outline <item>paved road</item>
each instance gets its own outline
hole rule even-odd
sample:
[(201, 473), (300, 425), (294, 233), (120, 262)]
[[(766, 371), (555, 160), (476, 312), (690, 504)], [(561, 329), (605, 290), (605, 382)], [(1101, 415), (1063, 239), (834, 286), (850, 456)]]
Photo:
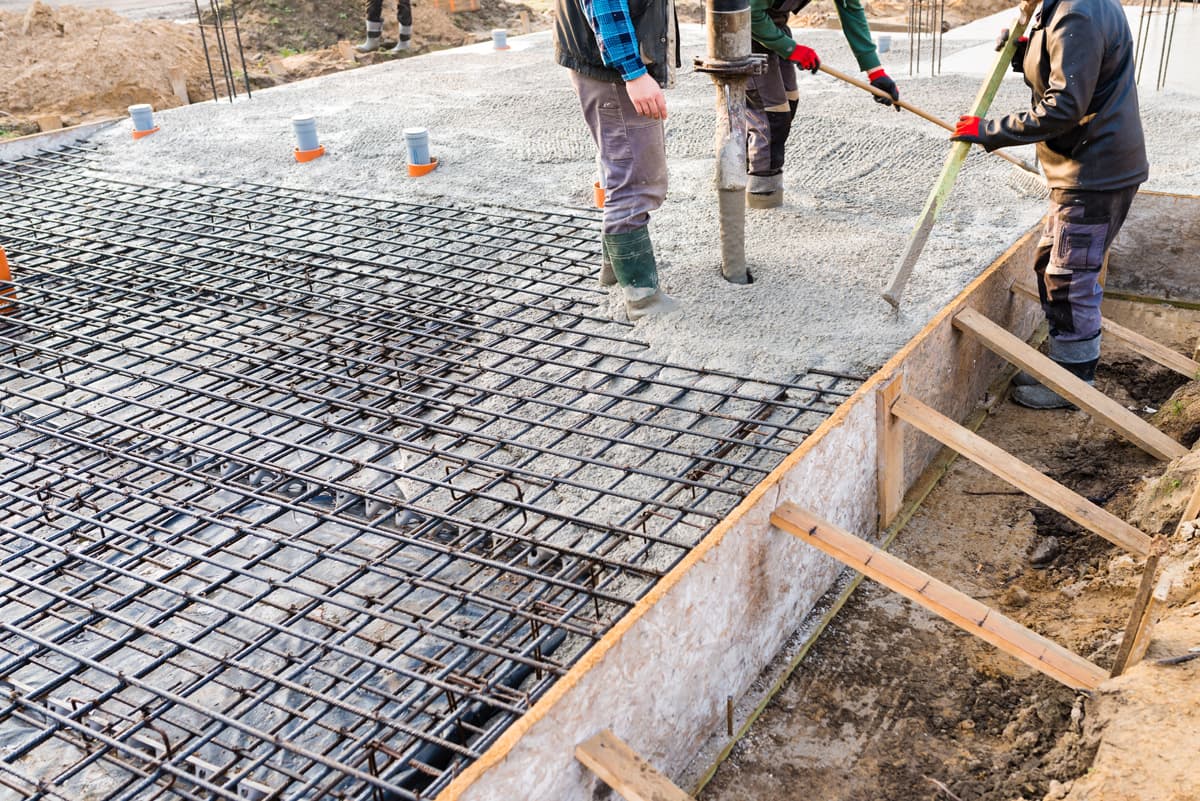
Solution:
[[(195, 6), (193, 0), (64, 0), (42, 0), (52, 6), (69, 5), (87, 8), (109, 8), (132, 18), (165, 18), (170, 19), (195, 18)], [(30, 0), (0, 0), (0, 10), (9, 11), (24, 11), (30, 4)]]

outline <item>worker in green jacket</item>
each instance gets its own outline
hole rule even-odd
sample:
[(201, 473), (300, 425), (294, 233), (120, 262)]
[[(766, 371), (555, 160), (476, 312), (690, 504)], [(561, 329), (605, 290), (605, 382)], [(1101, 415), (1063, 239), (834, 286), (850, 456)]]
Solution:
[[(815, 73), (820, 68), (820, 60), (815, 51), (794, 41), (787, 25), (790, 16), (806, 7), (812, 0), (750, 0), (753, 50), (769, 56), (765, 74), (752, 76), (747, 85), (748, 147), (748, 168), (747, 203), (753, 208), (768, 208), (782, 205), (782, 177), (785, 147), (798, 102), (795, 66)], [(871, 84), (899, 101), (899, 89), (882, 67), (869, 27), (861, 0), (834, 0), (843, 32), (860, 68), (865, 71)], [(875, 102), (892, 105), (891, 101), (875, 95)]]

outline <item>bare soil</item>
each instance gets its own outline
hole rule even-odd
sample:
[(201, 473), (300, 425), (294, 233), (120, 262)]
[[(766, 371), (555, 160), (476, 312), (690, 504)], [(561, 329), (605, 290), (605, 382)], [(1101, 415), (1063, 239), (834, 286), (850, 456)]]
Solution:
[[(0, 11), (0, 138), (37, 132), (37, 117), (54, 114), (65, 126), (109, 116), (123, 116), (131, 103), (149, 103), (159, 109), (181, 105), (169, 82), (168, 69), (182, 67), (187, 77), (188, 95), (193, 102), (211, 98), (213, 90), (198, 25), (151, 19), (133, 20), (105, 9), (51, 7), (36, 0), (22, 12)], [(547, 28), (551, 18), (545, 0), (532, 0), (529, 5), (487, 0), (477, 12), (447, 13), (430, 0), (413, 0), (414, 30), (412, 51), (396, 57), (382, 52), (359, 57), (352, 49), (364, 36), (365, 0), (242, 0), (236, 5), (251, 88), (276, 85), (397, 57), (405, 57), (486, 39), (494, 27), (505, 27), (515, 33), (523, 31), (526, 18), (532, 31)], [(397, 24), (394, 5), (385, 2), (385, 46), (395, 43)], [(217, 95), (227, 96), (211, 28), (207, 43), (216, 75)], [(240, 62), (233, 65), (239, 94), (245, 80)], [(223, 23), (232, 47), (236, 34), (228, 16)]]
[[(1199, 661), (1169, 668), (1144, 662), (1088, 700), (872, 582), (864, 583), (700, 796), (703, 801), (887, 798), (891, 801), (1056, 801), (1175, 800), (1200, 798), (1200, 777), (1183, 748), (1193, 748), (1200, 730)], [(1112, 665), (1141, 573), (1141, 563), (965, 460), (958, 459), (890, 549), (897, 555), (1103, 667)], [(983, 436), (1150, 533), (1173, 533), (1187, 499), (1200, 476), (1200, 454), (1194, 453), (1166, 467), (1077, 412), (1033, 412), (1001, 400), (979, 430)], [(1200, 385), (1106, 343), (1106, 359), (1097, 381), (1107, 394), (1133, 409), (1157, 411), (1151, 419), (1191, 445), (1200, 426)], [(1168, 618), (1156, 632), (1150, 657), (1179, 654), (1200, 643), (1200, 532), (1170, 542), (1176, 580)], [(1195, 318), (1180, 331), (1200, 331)]]
[[(210, 99), (214, 91), (197, 25), (150, 19), (130, 19), (105, 9), (48, 6), (35, 0), (24, 12), (0, 11), (0, 138), (37, 132), (37, 118), (54, 114), (65, 126), (109, 116), (123, 116), (131, 103), (149, 103), (158, 109), (179, 106), (166, 72), (174, 66), (184, 69), (191, 101)], [(382, 52), (356, 56), (351, 47), (363, 38), (365, 0), (239, 0), (237, 8), (249, 82), (255, 89), (486, 39), (493, 28), (502, 27), (516, 33), (546, 29), (553, 23), (551, 0), (510, 3), (503, 0), (482, 0), (480, 11), (447, 13), (432, 0), (414, 0), (414, 49), (397, 57)], [(1006, 0), (950, 0), (947, 6), (947, 24), (957, 25), (1012, 5)], [(822, 2), (795, 20), (797, 25), (818, 27), (838, 24), (832, 3)], [(907, 0), (877, 0), (867, 3), (869, 17), (882, 22), (907, 13)], [(684, 0), (678, 4), (682, 21), (701, 22), (703, 4), (697, 0)], [(389, 1), (384, 8), (385, 48), (395, 42), (396, 32), (395, 8)], [(228, 94), (220, 73), (217, 49), (210, 34), (207, 45), (216, 74), (216, 93), (223, 98)], [(239, 93), (246, 79), (239, 63), (233, 64)], [(234, 35), (231, 19), (223, 20), (231, 43)]]

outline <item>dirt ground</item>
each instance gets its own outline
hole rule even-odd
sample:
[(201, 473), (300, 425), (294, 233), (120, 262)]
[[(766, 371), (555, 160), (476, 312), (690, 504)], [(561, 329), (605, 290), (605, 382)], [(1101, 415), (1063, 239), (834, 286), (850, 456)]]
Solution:
[[(102, 117), (124, 115), (130, 104), (149, 103), (158, 109), (181, 105), (171, 86), (167, 70), (179, 66), (187, 76), (188, 95), (193, 101), (211, 99), (213, 91), (198, 26), (157, 19), (134, 20), (104, 9), (52, 7), (36, 1), (22, 12), (0, 11), (0, 138), (37, 132), (39, 116), (54, 115), (66, 126)], [(363, 38), (365, 0), (240, 0), (237, 7), (251, 89), (285, 83), (394, 57), (383, 53), (355, 57), (351, 48)], [(446, 13), (431, 0), (413, 0), (414, 28), (412, 55), (487, 39), (492, 28), (504, 26), (515, 33), (523, 30), (526, 16), (531, 30), (543, 29), (551, 23), (546, 0), (533, 0), (529, 5), (487, 0), (478, 12)], [(218, 52), (210, 29), (207, 42), (216, 74), (217, 94), (228, 95), (219, 68)], [(393, 5), (385, 4), (385, 46), (395, 43), (397, 22)], [(241, 63), (233, 64), (239, 94), (244, 91)], [(230, 18), (223, 20), (231, 43), (235, 34)]]
[[(1191, 755), (1200, 732), (1200, 660), (1166, 668), (1146, 660), (1088, 700), (869, 580), (855, 593), (800, 667), (701, 794), (702, 801), (783, 801), (789, 799), (923, 801), (1132, 801), (1200, 799), (1200, 774)], [(897, 555), (1107, 669), (1111, 667), (1141, 574), (1141, 563), (963, 459), (958, 459), (890, 549)], [(983, 436), (1151, 534), (1172, 534), (1200, 472), (1200, 450), (1166, 467), (1077, 412), (1032, 412), (1001, 400), (979, 430)], [(1192, 382), (1107, 343), (1099, 384), (1110, 397), (1139, 410), (1157, 409), (1152, 421), (1191, 447), (1200, 435), (1200, 382)], [(1199, 533), (1186, 534), (1171, 542), (1170, 570), (1177, 576), (1168, 617), (1156, 629), (1149, 657), (1177, 656), (1200, 644)], [(1200, 328), (1200, 314), (1190, 313), (1188, 326), (1146, 330), (1169, 341), (1173, 332), (1181, 332), (1176, 348), (1190, 355)]]
[[(0, 138), (37, 132), (39, 116), (53, 115), (66, 126), (108, 116), (123, 116), (131, 103), (149, 103), (160, 109), (180, 105), (168, 78), (169, 68), (183, 68), (191, 101), (211, 99), (213, 91), (198, 26), (157, 19), (131, 19), (108, 10), (67, 6), (50, 7), (37, 0), (23, 11), (0, 11)], [(364, 0), (238, 0), (237, 8), (251, 89), (277, 85), (393, 58), (385, 53), (356, 56), (351, 49), (363, 36)], [(551, 0), (531, 0), (525, 3), (482, 0), (480, 11), (447, 13), (432, 0), (413, 0), (414, 32), (412, 55), (486, 39), (493, 28), (503, 27), (514, 33), (549, 28), (553, 20)], [(956, 25), (1013, 5), (1009, 0), (950, 0), (947, 6), (947, 24)], [(874, 0), (867, 3), (868, 15), (875, 21), (903, 20), (908, 0)], [(837, 24), (832, 2), (819, 2), (794, 23), (816, 27)], [(701, 22), (702, 2), (685, 0), (678, 5), (682, 21)], [(207, 44), (216, 73), (216, 93), (223, 98), (228, 93), (221, 76), (217, 50), (210, 31)], [(394, 43), (397, 25), (392, 5), (385, 2), (385, 47)], [(245, 79), (240, 63), (233, 64), (238, 93), (243, 92)], [(232, 22), (226, 17), (224, 26), (232, 42)]]

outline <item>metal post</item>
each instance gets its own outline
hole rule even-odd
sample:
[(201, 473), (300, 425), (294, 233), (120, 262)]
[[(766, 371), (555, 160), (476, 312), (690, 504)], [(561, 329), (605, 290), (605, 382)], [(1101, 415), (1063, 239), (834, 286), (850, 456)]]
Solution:
[(750, 17), (749, 0), (706, 0), (708, 45), (706, 58), (696, 58), (696, 69), (710, 74), (717, 88), (716, 179), (720, 212), (720, 229), (723, 276), (732, 283), (745, 284), (753, 281), (745, 262), (744, 236), (747, 141), (746, 100), (746, 81), (752, 75), (765, 71), (765, 56), (751, 54)]

